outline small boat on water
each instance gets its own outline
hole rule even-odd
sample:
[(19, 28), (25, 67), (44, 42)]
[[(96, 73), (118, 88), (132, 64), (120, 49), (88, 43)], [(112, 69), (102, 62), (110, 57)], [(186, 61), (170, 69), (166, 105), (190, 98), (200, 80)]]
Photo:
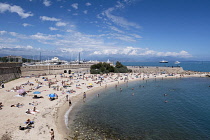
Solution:
[(178, 64), (182, 62), (176, 61), (175, 60), (175, 64)]
[(168, 61), (163, 60), (158, 63), (168, 63)]

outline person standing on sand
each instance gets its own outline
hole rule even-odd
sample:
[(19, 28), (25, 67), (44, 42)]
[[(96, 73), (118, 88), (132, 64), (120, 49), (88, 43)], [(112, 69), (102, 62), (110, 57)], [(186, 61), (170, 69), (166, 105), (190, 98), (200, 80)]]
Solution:
[(83, 102), (85, 102), (86, 97), (86, 93), (84, 91), (83, 98)]
[(69, 98), (69, 106), (71, 106), (71, 100)]
[(3, 81), (1, 85), (2, 87), (3, 88), (4, 88), (4, 84)]
[(68, 101), (68, 95), (66, 95), (66, 101)]
[(51, 140), (55, 140), (54, 137), (54, 130), (52, 128), (50, 132), (51, 136)]

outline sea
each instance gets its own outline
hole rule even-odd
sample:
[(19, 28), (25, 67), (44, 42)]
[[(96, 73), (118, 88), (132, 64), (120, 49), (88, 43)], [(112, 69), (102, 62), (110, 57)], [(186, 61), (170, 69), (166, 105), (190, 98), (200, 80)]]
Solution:
[[(145, 140), (210, 140), (210, 77), (192, 77), (190, 78), (158, 79), (152, 79), (129, 82), (122, 84), (117, 87), (108, 87), (101, 90), (91, 96), (86, 95), (88, 100), (84, 103), (81, 102), (71, 113), (68, 119), (72, 121), (69, 126), (71, 133), (70, 138), (77, 140)], [(210, 62), (187, 62), (178, 64), (186, 70), (201, 71), (210, 71)], [(146, 63), (129, 62), (131, 63), (123, 63), (124, 65), (149, 66), (160, 66), (160, 64), (156, 65), (146, 62)]]

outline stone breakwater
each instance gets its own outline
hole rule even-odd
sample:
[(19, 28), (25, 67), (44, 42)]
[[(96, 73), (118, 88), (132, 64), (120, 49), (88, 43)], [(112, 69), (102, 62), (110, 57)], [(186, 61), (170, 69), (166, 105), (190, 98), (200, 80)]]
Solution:
[(21, 68), (20, 70), (21, 66), (21, 63), (0, 63), (0, 82), (2, 81), (7, 82), (11, 80), (19, 78), (21, 75)]
[(154, 73), (168, 73), (166, 74), (175, 73), (180, 73), (180, 74), (185, 72), (182, 67), (159, 67), (143, 66), (127, 66), (129, 67), (127, 68), (132, 70), (132, 72), (137, 73), (145, 73), (149, 74)]
[(181, 67), (162, 67), (146, 66), (127, 66), (129, 70), (130, 69), (133, 71), (131, 72), (138, 73), (153, 74), (161, 74), (159, 73), (166, 74), (183, 74), (187, 75), (198, 74), (203, 74), (210, 75), (210, 72), (203, 72), (191, 71), (187, 71), (185, 70)]
[[(6, 82), (11, 80), (16, 79), (22, 76), (44, 75), (61, 74), (69, 73), (73, 72), (78, 73), (90, 73), (90, 68), (92, 64), (80, 64), (60, 65), (38, 65), (24, 66), (23, 67), (21, 63), (0, 63), (0, 81), (4, 81)], [(203, 73), (205, 72), (184, 71), (182, 67), (164, 67), (144, 66), (127, 66), (128, 68), (132, 70), (133, 73), (139, 73), (152, 74), (152, 73), (156, 74), (161, 73), (172, 74), (176, 73), (181, 74), (205, 74), (209, 75), (210, 74), (209, 72)]]
[(78, 73), (90, 73), (90, 66), (93, 64), (71, 64), (69, 65), (39, 65), (23, 66), (21, 68), (21, 75), (24, 76), (39, 75), (43, 75), (60, 74), (69, 73), (73, 72)]

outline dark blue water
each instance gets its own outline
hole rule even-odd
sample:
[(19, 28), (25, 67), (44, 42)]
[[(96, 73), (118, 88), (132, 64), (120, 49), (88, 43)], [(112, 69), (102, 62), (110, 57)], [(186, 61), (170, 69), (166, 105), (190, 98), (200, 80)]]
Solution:
[(204, 72), (210, 72), (210, 61), (181, 61), (181, 63), (179, 64), (174, 64), (174, 62), (170, 62), (169, 60), (169, 63), (165, 63), (153, 62), (122, 62), (123, 65), (130, 66), (168, 66), (166, 67), (171, 66), (179, 66), (183, 68), (185, 70), (197, 71)]
[[(182, 79), (155, 80), (131, 82), (127, 84), (121, 85), (116, 89), (113, 87), (109, 87), (103, 91), (98, 92), (100, 96), (98, 97), (94, 95), (89, 101), (83, 104), (76, 114), (73, 125), (71, 125), (73, 136), (76, 139), (91, 139), (96, 140), (103, 139), (118, 140), (116, 139), (125, 140), (210, 140), (210, 86), (210, 78), (180, 78)], [(124, 89), (120, 92), (119, 88)]]

